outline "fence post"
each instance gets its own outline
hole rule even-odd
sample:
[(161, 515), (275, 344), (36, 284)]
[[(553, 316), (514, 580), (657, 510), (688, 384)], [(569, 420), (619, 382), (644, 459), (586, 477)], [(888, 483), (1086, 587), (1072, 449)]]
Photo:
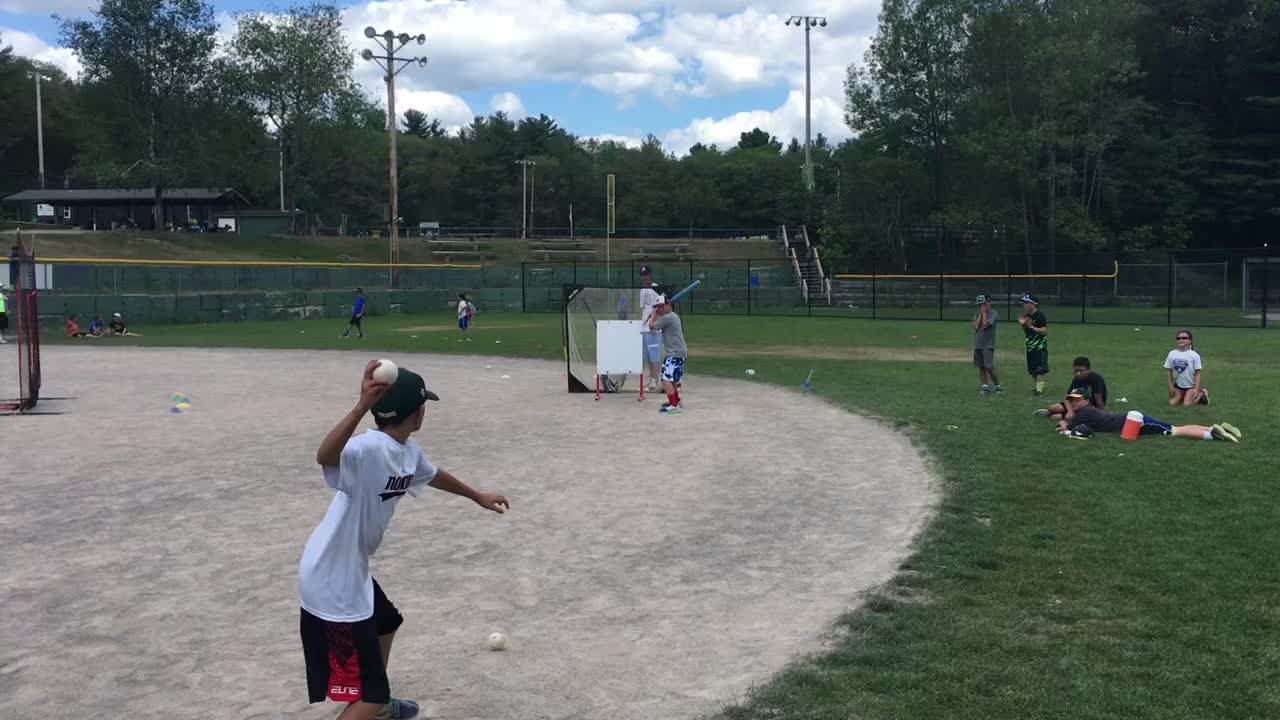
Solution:
[(1264, 243), (1264, 250), (1262, 266), (1263, 270), (1262, 279), (1261, 327), (1265, 330), (1268, 326), (1268, 307), (1269, 285), (1270, 265), (1271, 253), (1269, 249), (1269, 243)]
[(1087, 285), (1087, 273), (1081, 273), (1081, 324), (1086, 324), (1086, 307)]
[(1014, 293), (1012, 289), (1012, 272), (1007, 267), (1006, 272), (1006, 287), (1007, 313), (1007, 318), (1011, 320), (1013, 316), (1012, 309), (1012, 297)]
[(527, 312), (526, 301), (525, 272), (526, 261), (522, 260), (521, 265), (520, 280), (521, 278), (521, 313)]
[[(690, 285), (694, 280), (694, 262), (692, 258), (688, 260), (689, 268), (689, 279)], [(697, 294), (692, 292), (689, 296), (689, 313), (694, 315), (694, 296)]]
[[(938, 318), (940, 322), (944, 319), (944, 307), (945, 301), (944, 297), (945, 277), (940, 268), (938, 279), (938, 299), (939, 303), (938, 310)], [(938, 261), (942, 261), (940, 257)]]
[(752, 315), (752, 296), (750, 260), (746, 260), (746, 282), (747, 304), (748, 315)]
[(1173, 252), (1167, 252), (1167, 265), (1168, 269), (1167, 274), (1167, 326), (1172, 326), (1173, 287), (1173, 277), (1174, 273), (1173, 258)]
[(878, 272), (876, 262), (873, 258), (872, 262), (871, 273), (871, 295), (872, 317), (873, 320), (877, 319), (877, 276)]
[(577, 269), (578, 267), (577, 260), (573, 258), (572, 263), (572, 268), (573, 284), (576, 286), (578, 282), (577, 277)]

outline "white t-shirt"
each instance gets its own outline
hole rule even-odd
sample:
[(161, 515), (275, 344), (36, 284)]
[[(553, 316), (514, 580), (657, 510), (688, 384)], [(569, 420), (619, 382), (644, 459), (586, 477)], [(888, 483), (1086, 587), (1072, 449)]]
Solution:
[[(650, 332), (649, 323), (652, 318), (655, 306), (659, 298), (659, 294), (650, 287), (640, 289), (640, 300), (642, 307), (642, 332)], [(652, 331), (656, 334), (660, 334), (661, 331)]]
[(313, 615), (330, 622), (353, 622), (370, 618), (373, 613), (373, 585), (368, 561), (378, 548), (399, 501), (407, 493), (417, 497), (436, 476), (438, 470), (423, 453), (416, 439), (409, 439), (404, 445), (379, 430), (371, 429), (350, 439), (342, 451), (339, 467), (323, 467), (326, 484), (337, 491), (323, 519), (310, 536), (299, 564), (300, 601), (303, 608)]
[(1164, 368), (1172, 370), (1174, 375), (1174, 382), (1177, 387), (1183, 389), (1190, 389), (1195, 387), (1195, 372), (1202, 369), (1201, 356), (1194, 350), (1183, 351), (1175, 349), (1169, 352), (1164, 363)]
[(460, 300), (457, 305), (458, 309), (458, 319), (462, 319), (470, 314), (474, 314), (475, 310), (475, 306), (468, 301), (462, 301)]

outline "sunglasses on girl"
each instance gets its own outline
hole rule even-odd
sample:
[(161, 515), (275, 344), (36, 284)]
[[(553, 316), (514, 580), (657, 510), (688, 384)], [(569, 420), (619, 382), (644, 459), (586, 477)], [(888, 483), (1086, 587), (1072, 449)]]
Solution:
[(1177, 340), (1189, 340), (1192, 339), (1188, 336), (1183, 336), (1181, 335), (1176, 337)]

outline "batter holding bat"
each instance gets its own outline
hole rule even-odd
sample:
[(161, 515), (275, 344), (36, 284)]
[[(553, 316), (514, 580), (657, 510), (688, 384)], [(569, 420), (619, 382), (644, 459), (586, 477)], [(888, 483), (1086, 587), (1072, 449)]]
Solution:
[[(391, 696), (386, 669), (395, 634), (404, 619), (369, 572), (369, 560), (379, 546), (399, 502), (406, 494), (417, 497), (427, 486), (470, 499), (482, 508), (502, 515), (510, 506), (503, 495), (476, 491), (446, 471), (434, 466), (411, 435), (422, 428), (426, 400), (438, 401), (440, 397), (427, 389), (421, 376), (401, 368), (391, 384), (373, 378), (380, 361), (374, 359), (364, 369), (358, 403), (323, 439), (316, 455), (328, 487), (336, 492), (327, 512), (307, 542), (299, 564), (300, 624), (310, 702), (317, 703), (328, 699), (347, 703), (338, 720), (398, 720), (416, 717), (419, 704)], [(367, 413), (372, 413), (377, 428), (351, 437)]]
[(649, 327), (654, 331), (660, 331), (665, 355), (663, 365), (661, 378), (664, 391), (668, 398), (659, 411), (663, 414), (677, 414), (683, 412), (679, 391), (687, 353), (687, 347), (683, 333), (682, 322), (678, 314), (674, 312), (671, 301), (661, 295), (655, 307)]

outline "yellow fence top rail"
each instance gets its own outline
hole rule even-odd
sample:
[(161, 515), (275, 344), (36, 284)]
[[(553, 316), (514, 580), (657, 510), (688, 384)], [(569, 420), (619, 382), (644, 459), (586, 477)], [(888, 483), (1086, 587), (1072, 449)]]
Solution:
[[(279, 261), (194, 260), (168, 260), (112, 258), (77, 258), (39, 257), (36, 262), (42, 263), (124, 265), (182, 266), (299, 267), (349, 268), (371, 268), (384, 269), (392, 266), (388, 263)], [(398, 263), (393, 266), (397, 269), (482, 269), (481, 264), (431, 263)]]
[(837, 279), (977, 279), (1004, 279), (1008, 278), (1031, 279), (1113, 279), (1119, 277), (1119, 261), (1113, 261), (1114, 265), (1112, 273), (1106, 274), (1068, 273), (1024, 274), (953, 274), (943, 273), (921, 274), (879, 274), (837, 273), (832, 276)]

